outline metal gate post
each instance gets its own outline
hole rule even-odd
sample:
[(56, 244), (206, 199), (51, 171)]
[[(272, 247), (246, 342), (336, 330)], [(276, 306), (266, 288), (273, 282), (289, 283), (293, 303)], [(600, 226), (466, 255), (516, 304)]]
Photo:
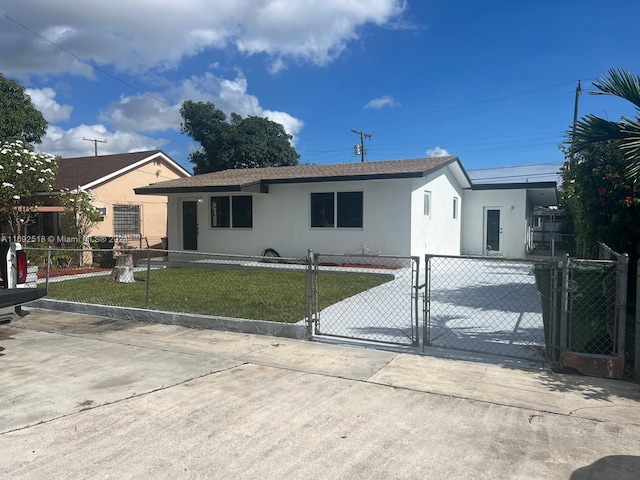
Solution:
[(628, 267), (629, 261), (628, 254), (622, 254), (618, 260), (618, 306), (618, 349), (617, 351), (624, 370), (625, 358), (625, 342), (626, 324), (627, 302), (628, 272)]
[(431, 279), (431, 256), (425, 254), (425, 276), (423, 308), (423, 348), (431, 343), (430, 334), (430, 301)]
[(313, 267), (313, 253), (312, 249), (308, 249), (307, 260), (307, 338), (310, 339), (313, 335)]
[(636, 267), (636, 294), (635, 317), (635, 340), (634, 363), (634, 376), (635, 380), (640, 380), (640, 310), (639, 306), (640, 292), (640, 260), (638, 260)]
[(419, 262), (420, 258), (415, 256), (412, 260), (415, 264), (415, 280), (413, 288), (414, 290), (414, 304), (415, 322), (412, 322), (412, 331), (415, 325), (415, 333), (413, 333), (412, 346), (419, 346), (419, 316), (418, 312), (419, 306), (419, 299), (418, 301), (419, 293)]
[(563, 258), (562, 274), (561, 299), (562, 307), (561, 305), (560, 326), (560, 349), (567, 349), (569, 345), (568, 341), (568, 322), (569, 300), (569, 286), (570, 264), (570, 259), (568, 254)]
[(558, 261), (553, 261), (550, 265), (550, 280), (551, 290), (550, 294), (549, 317), (550, 326), (549, 339), (551, 345), (547, 348), (548, 355), (552, 356), (551, 361), (559, 361), (559, 340), (558, 336), (559, 326), (559, 313), (557, 309), (558, 301)]

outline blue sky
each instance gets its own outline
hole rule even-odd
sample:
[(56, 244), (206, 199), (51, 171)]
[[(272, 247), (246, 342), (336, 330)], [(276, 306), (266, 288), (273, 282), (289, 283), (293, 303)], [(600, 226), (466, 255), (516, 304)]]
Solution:
[(91, 155), (95, 146), (82, 138), (107, 140), (97, 146), (101, 154), (160, 148), (189, 170), (188, 154), (198, 146), (180, 132), (179, 107), (184, 100), (211, 101), (228, 113), (266, 116), (283, 124), (293, 138), (303, 163), (336, 163), (360, 161), (352, 146), (360, 141), (351, 128), (373, 135), (366, 143), (367, 161), (449, 154), (457, 155), (473, 177), (546, 180), (564, 159), (557, 146), (572, 122), (576, 82), (581, 79), (580, 115), (591, 113), (612, 119), (635, 114), (631, 107), (618, 99), (589, 95), (592, 81), (611, 68), (625, 68), (640, 75), (640, 40), (636, 34), (640, 3), (635, 0), (613, 0), (606, 4), (589, 0), (485, 1), (345, 0), (153, 0), (88, 0), (84, 2), (23, 0), (0, 6), (0, 72), (24, 85), (51, 125), (40, 149), (67, 157)]

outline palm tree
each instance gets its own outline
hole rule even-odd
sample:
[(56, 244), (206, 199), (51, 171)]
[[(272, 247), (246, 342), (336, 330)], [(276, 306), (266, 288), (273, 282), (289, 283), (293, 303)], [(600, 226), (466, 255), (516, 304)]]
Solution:
[(590, 94), (616, 96), (631, 102), (636, 108), (636, 119), (622, 117), (618, 123), (590, 114), (577, 121), (572, 131), (567, 132), (571, 153), (577, 153), (594, 144), (601, 141), (618, 140), (628, 162), (627, 169), (627, 177), (640, 179), (640, 76), (634, 75), (623, 69), (610, 69), (608, 74), (597, 79), (593, 84), (597, 90)]

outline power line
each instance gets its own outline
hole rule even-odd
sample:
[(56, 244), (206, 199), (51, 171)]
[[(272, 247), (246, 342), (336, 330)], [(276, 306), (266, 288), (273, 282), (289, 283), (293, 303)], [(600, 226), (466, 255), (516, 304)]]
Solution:
[[(419, 117), (447, 112), (453, 110), (465, 108), (506, 99), (540, 91), (546, 90), (573, 83), (573, 80), (525, 91), (478, 101), (421, 113), (375, 122), (368, 122), (363, 125), (369, 126), (399, 121), (403, 121), (414, 118)], [(314, 134), (343, 131), (345, 127), (340, 127), (324, 130), (305, 132), (305, 135)], [(496, 107), (493, 109), (502, 109), (534, 102), (541, 101), (537, 98), (509, 105)], [(552, 98), (569, 94), (574, 92), (571, 91), (544, 97), (545, 98)], [(466, 115), (475, 115), (484, 112), (474, 112)], [(443, 119), (436, 119), (431, 122), (439, 122)], [(401, 128), (406, 128), (406, 126), (402, 126)], [(452, 118), (460, 118), (457, 116)]]
[(3, 17), (36, 36), (47, 43), (70, 55), (82, 63), (99, 72), (136, 91), (145, 96), (174, 109), (178, 110), (178, 108), (151, 94), (114, 75), (107, 71), (95, 65), (69, 50), (54, 42), (19, 22), (3, 12), (0, 13)]

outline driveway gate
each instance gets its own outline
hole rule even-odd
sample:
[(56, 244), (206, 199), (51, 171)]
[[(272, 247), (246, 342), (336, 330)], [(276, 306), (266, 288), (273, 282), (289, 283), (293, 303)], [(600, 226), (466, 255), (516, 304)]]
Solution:
[[(315, 253), (313, 257), (313, 299), (312, 312), (316, 335), (331, 336), (377, 342), (418, 346), (419, 339), (418, 328), (418, 297), (419, 257), (399, 257), (395, 256), (320, 254)], [(339, 282), (327, 282), (329, 276), (340, 276)], [(350, 296), (334, 304), (335, 300), (346, 294)]]
[(425, 273), (424, 330), (424, 345), (542, 361), (546, 358), (545, 325), (543, 318), (543, 305), (540, 287), (548, 293), (552, 282), (548, 280), (542, 284), (536, 281), (536, 274), (548, 279), (552, 273), (551, 262), (535, 262), (530, 260), (484, 257), (427, 256)]
[(500, 257), (472, 257), (426, 256), (423, 345), (433, 346), (533, 360), (558, 362), (563, 351), (593, 355), (617, 356), (623, 364), (624, 358), (628, 256), (613, 253), (608, 260), (550, 259), (511, 259)]

